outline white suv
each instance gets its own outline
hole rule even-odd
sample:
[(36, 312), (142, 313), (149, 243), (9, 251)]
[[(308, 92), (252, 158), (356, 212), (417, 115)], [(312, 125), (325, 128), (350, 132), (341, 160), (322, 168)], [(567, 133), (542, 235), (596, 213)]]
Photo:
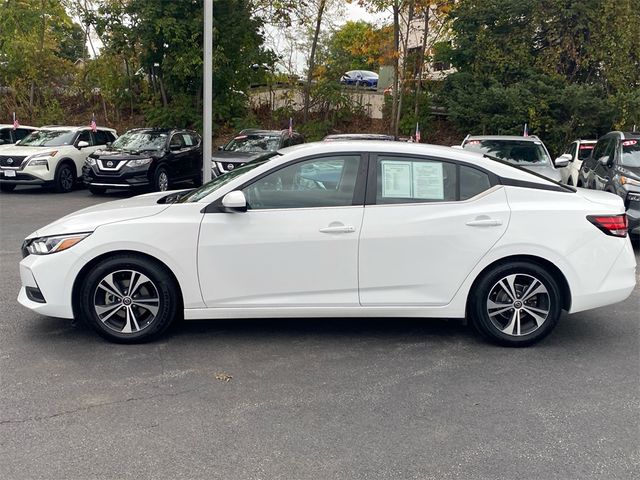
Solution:
[(12, 191), (17, 185), (35, 185), (52, 186), (56, 192), (69, 192), (82, 175), (82, 167), (87, 157), (96, 150), (115, 140), (117, 136), (115, 129), (99, 128), (93, 133), (90, 127), (47, 126), (29, 135), (13, 146), (3, 148), (0, 152), (0, 190), (4, 192)]
[(576, 140), (570, 144), (559, 158), (563, 158), (569, 162), (565, 167), (559, 169), (562, 177), (562, 183), (572, 186), (578, 186), (578, 182), (579, 174), (583, 161), (589, 158), (597, 142), (596, 140)]

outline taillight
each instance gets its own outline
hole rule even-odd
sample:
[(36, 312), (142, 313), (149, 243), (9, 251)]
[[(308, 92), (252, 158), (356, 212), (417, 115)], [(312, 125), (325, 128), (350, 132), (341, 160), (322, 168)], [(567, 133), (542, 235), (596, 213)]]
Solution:
[(626, 237), (628, 232), (628, 220), (626, 214), (620, 214), (618, 215), (609, 215), (605, 216), (599, 215), (593, 215), (587, 216), (587, 219), (594, 225), (606, 234), (609, 235), (619, 237)]

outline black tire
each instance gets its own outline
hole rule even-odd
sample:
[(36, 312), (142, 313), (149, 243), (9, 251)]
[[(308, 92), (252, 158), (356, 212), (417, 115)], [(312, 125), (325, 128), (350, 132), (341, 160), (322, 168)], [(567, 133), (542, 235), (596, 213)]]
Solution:
[(56, 170), (53, 185), (54, 191), (57, 193), (67, 193), (72, 190), (77, 180), (77, 174), (76, 176), (75, 166), (67, 162), (62, 162)]
[(0, 191), (5, 192), (11, 192), (16, 188), (16, 184), (4, 183), (0, 183)]
[[(511, 347), (526, 347), (538, 342), (552, 331), (560, 318), (562, 307), (560, 289), (556, 280), (546, 269), (534, 263), (518, 261), (496, 266), (482, 276), (471, 293), (467, 309), (474, 327), (489, 340), (500, 345)], [(513, 301), (507, 289), (512, 290), (508, 277), (512, 279), (515, 292)], [(527, 302), (523, 301), (530, 286), (531, 287)], [(499, 284), (504, 279), (506, 287)], [(540, 314), (547, 310), (545, 318)], [(535, 291), (541, 292), (529, 297)], [(531, 279), (539, 282), (540, 286)]]
[(95, 186), (90, 185), (88, 188), (89, 188), (90, 193), (96, 195), (100, 195), (105, 193), (107, 189), (105, 187), (101, 187)]
[[(93, 267), (83, 280), (80, 292), (79, 309), (82, 320), (89, 325), (100, 335), (110, 341), (117, 343), (144, 343), (160, 336), (178, 316), (181, 310), (181, 300), (178, 287), (174, 279), (164, 266), (140, 256), (125, 254), (120, 254), (102, 261)], [(133, 279), (135, 292), (129, 297), (129, 290)], [(114, 296), (111, 292), (122, 294)], [(115, 291), (109, 284), (115, 287)]]
[(171, 182), (168, 173), (164, 167), (160, 167), (155, 171), (154, 176), (154, 181), (153, 185), (154, 191), (165, 191), (170, 190)]

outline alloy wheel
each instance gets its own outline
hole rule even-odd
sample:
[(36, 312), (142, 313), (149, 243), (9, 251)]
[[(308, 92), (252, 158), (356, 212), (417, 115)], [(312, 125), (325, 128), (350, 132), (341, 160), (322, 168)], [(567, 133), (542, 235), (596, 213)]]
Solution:
[(95, 290), (93, 302), (94, 309), (98, 318), (106, 327), (120, 334), (135, 334), (149, 327), (155, 320), (160, 309), (160, 300), (157, 287), (147, 276), (137, 270), (118, 270), (107, 275), (99, 282)]
[(499, 280), (491, 289), (487, 298), (486, 307), (489, 318), (495, 328), (507, 335), (514, 336), (524, 336), (533, 333), (543, 325), (549, 316), (552, 307), (549, 293), (545, 285), (536, 277), (526, 274), (510, 274)]
[(63, 167), (60, 172), (60, 183), (63, 189), (63, 190), (67, 191), (72, 189), (74, 180), (71, 170), (67, 167)]
[(168, 176), (166, 172), (163, 171), (159, 173), (158, 178), (158, 190), (161, 191), (166, 191), (168, 190), (169, 182)]

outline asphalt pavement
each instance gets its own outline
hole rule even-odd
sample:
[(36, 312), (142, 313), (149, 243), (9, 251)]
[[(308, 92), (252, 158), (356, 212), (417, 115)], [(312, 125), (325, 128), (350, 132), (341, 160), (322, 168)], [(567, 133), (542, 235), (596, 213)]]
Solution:
[(156, 343), (128, 346), (111, 344), (70, 321), (39, 316), (18, 305), (20, 246), (24, 237), (41, 226), (77, 209), (124, 195), (91, 196), (85, 189), (58, 195), (41, 189), (20, 188), (0, 197), (0, 479), (321, 479), (640, 479), (640, 288), (624, 303), (570, 316), (564, 315), (555, 331), (541, 343), (528, 349), (508, 349), (487, 344), (459, 321), (388, 319), (243, 320), (183, 322)]

